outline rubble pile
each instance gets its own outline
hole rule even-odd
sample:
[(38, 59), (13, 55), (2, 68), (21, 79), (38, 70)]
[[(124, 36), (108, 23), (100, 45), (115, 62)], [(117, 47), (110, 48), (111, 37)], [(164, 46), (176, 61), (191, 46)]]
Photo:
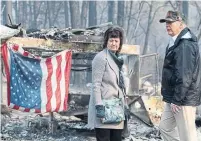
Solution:
[(92, 30), (86, 29), (73, 29), (69, 28), (61, 29), (55, 28), (51, 28), (49, 29), (45, 29), (39, 30), (35, 32), (28, 33), (27, 36), (30, 37), (46, 39), (61, 40), (67, 40), (67, 41), (71, 39), (72, 36), (76, 35), (80, 35), (91, 36), (89, 35), (101, 36), (103, 35), (103, 31), (99, 29)]
[[(14, 111), (19, 115), (13, 114), (12, 114), (11, 118), (6, 117), (6, 119), (3, 115), (1, 119), (4, 124), (2, 125), (1, 136), (1, 140), (22, 141), (32, 140), (49, 141), (56, 141), (54, 140), (61, 141), (95, 141), (94, 134), (90, 136), (90, 132), (82, 133), (80, 133), (71, 127), (77, 127), (81, 128), (83, 124), (84, 123), (75, 122), (77, 123), (69, 122), (69, 123), (64, 120), (62, 122), (59, 118), (57, 122), (53, 122), (58, 124), (54, 124), (55, 128), (53, 132), (52, 132), (49, 127), (50, 123), (49, 125), (49, 117), (43, 117), (37, 116), (33, 114), (31, 115), (23, 113), (21, 115), (19, 111)], [(65, 120), (74, 120), (70, 117)]]
[[(11, 116), (11, 118), (5, 115), (6, 116), (1, 116), (2, 124), (1, 136), (1, 140), (12, 140), (19, 141), (17, 140), (23, 141), (27, 140), (54, 141), (95, 141), (95, 133), (93, 130), (89, 130), (86, 125), (86, 122), (81, 121), (80, 119), (72, 116), (71, 117), (63, 116), (59, 115), (61, 114), (54, 113), (54, 118), (52, 122), (54, 122), (54, 129), (49, 127), (50, 125), (50, 121), (49, 116), (46, 115), (41, 117), (41, 116), (34, 114), (27, 113), (23, 113), (19, 111), (12, 111)], [(157, 134), (158, 132), (157, 128), (149, 127), (135, 118), (133, 116), (132, 118), (129, 122), (129, 127), (131, 130), (131, 135), (129, 139), (125, 139), (125, 141), (132, 141), (130, 140), (139, 141), (159, 141), (161, 140)]]

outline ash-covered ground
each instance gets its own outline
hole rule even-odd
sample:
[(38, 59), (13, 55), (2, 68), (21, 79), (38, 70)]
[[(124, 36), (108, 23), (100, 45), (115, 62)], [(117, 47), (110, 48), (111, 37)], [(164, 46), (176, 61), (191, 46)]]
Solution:
[[(33, 141), (95, 141), (95, 134), (93, 130), (90, 130), (86, 128), (86, 123), (75, 117), (70, 117), (62, 116), (56, 113), (54, 113), (54, 117), (53, 124), (49, 124), (50, 120), (49, 115), (43, 115), (45, 116), (41, 117), (38, 115), (27, 113), (23, 113), (19, 111), (12, 111), (11, 116), (12, 117), (10, 117), (3, 115), (1, 117), (1, 140), (18, 141), (24, 141), (28, 140)], [(161, 140), (158, 136), (158, 132), (156, 128), (150, 127), (146, 125), (140, 121), (136, 118), (132, 117), (132, 118), (129, 122), (129, 127), (131, 130), (131, 134), (130, 138), (127, 138), (123, 140), (127, 141), (131, 140), (131, 138), (136, 141), (156, 141)], [(54, 125), (51, 131), (49, 125)]]
[[(1, 140), (12, 141), (95, 141), (95, 135), (94, 131), (86, 128), (86, 123), (82, 121), (78, 118), (71, 116), (72, 117), (63, 116), (59, 115), (61, 114), (54, 113), (54, 121), (50, 123), (50, 116), (47, 114), (42, 117), (35, 114), (25, 113), (18, 111), (12, 111), (11, 117), (5, 115), (1, 115)], [(158, 132), (157, 127), (150, 127), (145, 124), (138, 119), (133, 116), (129, 123), (129, 127), (131, 131), (131, 136), (123, 141), (162, 141), (160, 137)], [(201, 128), (198, 128), (198, 136), (201, 138)], [(49, 125), (55, 125), (51, 129)]]

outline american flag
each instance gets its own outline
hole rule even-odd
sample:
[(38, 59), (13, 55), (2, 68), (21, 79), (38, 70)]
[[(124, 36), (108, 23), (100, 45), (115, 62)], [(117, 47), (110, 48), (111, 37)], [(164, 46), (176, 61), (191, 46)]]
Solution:
[(67, 50), (65, 50), (51, 57), (47, 58), (43, 58), (35, 56), (28, 52), (23, 50), (23, 48), (18, 45), (4, 43), (2, 46), (2, 54), (6, 72), (7, 82), (7, 88), (8, 106), (14, 109), (23, 111), (28, 112), (34, 112), (39, 113), (65, 111), (67, 110), (68, 93), (70, 77), (71, 64), (72, 52)]

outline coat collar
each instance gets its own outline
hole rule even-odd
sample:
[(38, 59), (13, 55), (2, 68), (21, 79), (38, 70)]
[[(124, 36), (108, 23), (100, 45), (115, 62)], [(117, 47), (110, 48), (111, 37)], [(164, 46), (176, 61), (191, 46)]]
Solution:
[(106, 60), (107, 60), (110, 67), (115, 73), (117, 77), (117, 78), (119, 82), (119, 69), (117, 65), (112, 57), (108, 51), (108, 49), (106, 49)]
[(174, 45), (168, 48), (166, 48), (166, 55), (172, 50), (176, 48), (181, 40), (182, 36), (183, 36), (188, 32), (190, 32), (191, 33), (189, 28), (184, 28), (177, 37), (174, 43)]

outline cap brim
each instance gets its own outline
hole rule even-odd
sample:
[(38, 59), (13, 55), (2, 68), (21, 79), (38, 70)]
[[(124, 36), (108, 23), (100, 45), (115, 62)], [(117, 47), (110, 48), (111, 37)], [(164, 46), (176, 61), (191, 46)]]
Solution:
[(160, 19), (159, 22), (162, 23), (166, 22), (166, 20), (164, 19)]
[(165, 18), (167, 19), (160, 19), (159, 22), (161, 23), (168, 22), (172, 22), (177, 21), (170, 18)]

